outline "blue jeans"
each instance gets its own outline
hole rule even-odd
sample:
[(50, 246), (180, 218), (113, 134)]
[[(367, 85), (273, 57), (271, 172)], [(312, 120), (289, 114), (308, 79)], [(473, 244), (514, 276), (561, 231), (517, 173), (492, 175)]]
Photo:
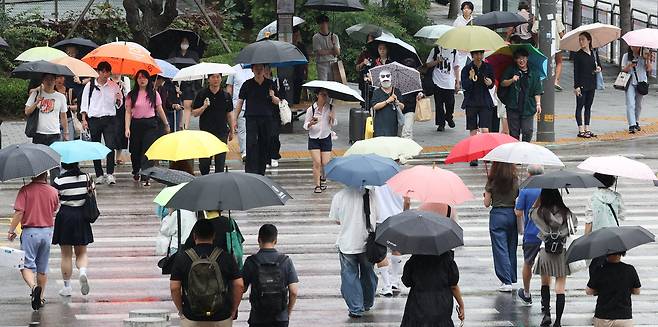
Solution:
[(183, 111), (181, 110), (176, 110), (174, 111), (165, 111), (170, 129), (171, 132), (175, 132), (180, 130), (179, 126), (182, 126), (182, 115)]
[(642, 109), (642, 103), (643, 95), (636, 92), (636, 86), (629, 82), (628, 88), (625, 93), (626, 100), (627, 118), (628, 123), (629, 127), (634, 126), (638, 123)]
[(357, 254), (346, 254), (340, 253), (341, 275), (341, 293), (348, 307), (350, 313), (358, 315), (362, 315), (365, 310), (369, 310), (373, 305), (377, 286), (378, 279), (374, 271), (374, 265), (367, 260), (365, 253)]
[(504, 284), (510, 285), (517, 282), (517, 261), (516, 257), (518, 241), (516, 218), (513, 208), (500, 208), (493, 207), (490, 212), (489, 227), (494, 263), (495, 272), (500, 281)]
[(46, 227), (44, 228), (24, 228), (20, 238), (21, 244), (21, 248), (25, 253), (24, 264), (24, 268), (32, 270), (34, 272), (45, 274), (48, 272), (48, 267), (51, 244), (53, 233), (53, 227)]

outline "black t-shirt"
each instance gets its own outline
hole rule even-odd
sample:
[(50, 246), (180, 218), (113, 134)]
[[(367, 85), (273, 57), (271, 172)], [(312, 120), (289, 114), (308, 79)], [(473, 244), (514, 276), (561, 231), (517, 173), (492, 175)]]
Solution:
[(257, 83), (253, 77), (242, 84), (239, 95), (239, 99), (246, 100), (249, 105), (249, 110), (245, 110), (245, 117), (254, 116), (266, 116), (271, 117), (273, 114), (273, 106), (271, 98), (269, 94), (269, 90), (275, 90), (276, 88), (272, 80), (267, 79), (266, 78), (262, 84)]
[(606, 262), (602, 267), (593, 272), (587, 286), (597, 291), (598, 296), (595, 313), (595, 318), (612, 320), (621, 319), (632, 319), (632, 308), (631, 293), (632, 289), (641, 287), (640, 281), (637, 272), (633, 266), (622, 262), (618, 263), (614, 263)]
[(228, 135), (228, 128), (227, 113), (233, 111), (232, 97), (220, 89), (217, 93), (212, 93), (209, 88), (203, 88), (196, 96), (193, 103), (193, 108), (197, 109), (202, 107), (205, 99), (209, 97), (210, 103), (209, 107), (201, 114), (199, 121), (199, 126), (201, 130), (209, 132), (221, 138)]
[[(192, 260), (186, 253), (182, 252), (176, 258), (171, 274), (170, 280), (181, 281), (183, 290), (183, 314), (188, 320), (195, 321), (221, 321), (231, 318), (231, 309), (232, 305), (231, 294), (232, 289), (231, 282), (242, 277), (236, 262), (226, 251), (222, 251), (217, 261), (225, 284), (228, 288), (226, 296), (226, 300), (222, 309), (214, 315), (210, 317), (200, 316), (193, 315), (186, 296), (186, 291), (188, 284), (188, 275), (192, 264)], [(193, 248), (200, 257), (208, 256), (212, 253), (214, 246), (207, 244), (199, 244)]]
[[(229, 251), (228, 247), (227, 236), (226, 234), (232, 232), (233, 228), (231, 222), (228, 217), (222, 216), (216, 218), (210, 219), (211, 222), (215, 231), (215, 238), (213, 244), (218, 247), (225, 251)], [(191, 233), (187, 240), (185, 241), (183, 249), (187, 249), (194, 246), (194, 241)], [(237, 223), (235, 223), (235, 230), (242, 236), (239, 227)], [(244, 238), (241, 238), (240, 243), (244, 242)]]
[[(374, 136), (397, 136), (398, 132), (398, 117), (397, 110), (392, 102), (379, 110), (375, 111), (374, 116)], [(371, 100), (371, 108), (378, 103), (386, 101), (391, 96), (380, 88), (376, 88), (373, 92)], [(400, 101), (402, 101), (402, 95), (398, 89), (394, 89), (395, 94)]]

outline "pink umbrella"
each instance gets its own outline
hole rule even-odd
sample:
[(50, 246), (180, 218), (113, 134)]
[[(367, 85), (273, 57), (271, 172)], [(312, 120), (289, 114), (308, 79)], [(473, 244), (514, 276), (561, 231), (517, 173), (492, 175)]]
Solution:
[(580, 164), (579, 163), (578, 168), (589, 171), (604, 174), (635, 179), (646, 180), (658, 180), (658, 178), (648, 165), (641, 162), (618, 155), (612, 156), (590, 157)]
[(630, 46), (645, 47), (645, 48), (658, 49), (658, 29), (646, 28), (642, 29), (631, 31), (627, 33), (622, 37), (626, 43)]
[(456, 205), (464, 202), (473, 199), (473, 195), (461, 179), (461, 178), (454, 173), (447, 170), (435, 167), (423, 166), (415, 166), (415, 167), (405, 170), (397, 174), (387, 181), (387, 183), (391, 190), (400, 195), (418, 200), (422, 202), (443, 203), (450, 205)]
[(441, 216), (448, 216), (448, 208), (450, 208), (450, 214), (448, 218), (450, 218), (456, 221), (457, 219), (457, 214), (455, 208), (446, 204), (440, 203), (432, 203), (428, 202), (426, 203), (422, 203), (417, 209), (421, 211), (426, 211), (435, 213)]

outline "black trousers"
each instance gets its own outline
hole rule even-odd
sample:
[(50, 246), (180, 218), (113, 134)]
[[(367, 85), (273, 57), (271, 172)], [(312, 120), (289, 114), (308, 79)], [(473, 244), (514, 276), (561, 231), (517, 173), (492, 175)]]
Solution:
[(259, 323), (253, 324), (255, 323), (249, 323), (249, 326), (252, 327), (287, 327), (289, 326), (289, 322), (287, 321), (283, 322), (275, 322), (263, 323)]
[[(199, 170), (202, 175), (206, 175), (210, 173), (210, 165), (213, 158), (215, 163), (215, 173), (222, 172), (224, 171), (225, 165), (226, 156), (226, 152), (215, 155), (210, 158), (199, 158)], [(219, 135), (215, 134), (215, 136), (221, 140), (222, 142), (227, 143), (228, 135)]]
[[(106, 157), (106, 166), (108, 174), (113, 174), (115, 166), (115, 153), (114, 153), (117, 129), (115, 116), (105, 116), (103, 117), (89, 117), (88, 122), (90, 135), (93, 142), (101, 142), (101, 138), (103, 138), (107, 147), (111, 150)], [(95, 160), (93, 161), (96, 177), (104, 176), (101, 160)]]
[(271, 151), (272, 117), (266, 116), (246, 116), (246, 149), (245, 172), (263, 175), (265, 174), (266, 166), (270, 159)]
[(434, 97), (435, 103), (435, 125), (444, 127), (446, 122), (453, 120), (453, 116), (455, 103), (454, 89), (444, 89), (437, 86), (435, 89)]
[(280, 139), (279, 139), (281, 127), (281, 120), (280, 115), (275, 115), (272, 120), (271, 135), (271, 146), (270, 159), (277, 160), (281, 158), (280, 152), (281, 146)]
[(116, 130), (115, 128), (116, 133), (115, 140), (114, 149), (119, 150), (123, 150), (128, 148), (128, 140), (125, 136), (125, 105), (123, 105), (117, 109), (116, 116)]
[(131, 154), (132, 172), (133, 175), (138, 175), (141, 169), (145, 169), (153, 166), (153, 164), (145, 155), (145, 153), (158, 137), (159, 131), (158, 123), (156, 117), (150, 118), (135, 118), (131, 119), (130, 129), (131, 133), (129, 141), (129, 150)]
[(583, 126), (583, 108), (584, 110), (584, 125), (590, 125), (591, 109), (593, 102), (595, 94), (595, 90), (590, 90), (588, 91), (582, 91), (581, 97), (576, 97), (576, 112), (575, 116), (576, 120), (578, 126)]
[(507, 118), (510, 136), (522, 141), (527, 142), (531, 142), (533, 136), (534, 120), (534, 116), (522, 117), (517, 110), (507, 110)]
[(492, 116), (492, 121), (489, 130), (489, 132), (493, 133), (497, 133), (500, 132), (500, 119), (497, 114), (498, 107), (496, 106), (495, 106), (491, 108), (493, 113)]

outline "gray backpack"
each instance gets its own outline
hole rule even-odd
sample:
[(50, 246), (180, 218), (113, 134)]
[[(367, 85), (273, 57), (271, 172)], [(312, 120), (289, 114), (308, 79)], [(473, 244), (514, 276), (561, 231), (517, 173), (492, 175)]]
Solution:
[(193, 248), (184, 251), (192, 259), (192, 264), (188, 276), (188, 281), (185, 293), (192, 312), (195, 316), (206, 317), (211, 317), (222, 309), (226, 302), (227, 292), (227, 287), (222, 276), (219, 265), (217, 261), (222, 251), (220, 248), (215, 248), (208, 257), (199, 257)]

